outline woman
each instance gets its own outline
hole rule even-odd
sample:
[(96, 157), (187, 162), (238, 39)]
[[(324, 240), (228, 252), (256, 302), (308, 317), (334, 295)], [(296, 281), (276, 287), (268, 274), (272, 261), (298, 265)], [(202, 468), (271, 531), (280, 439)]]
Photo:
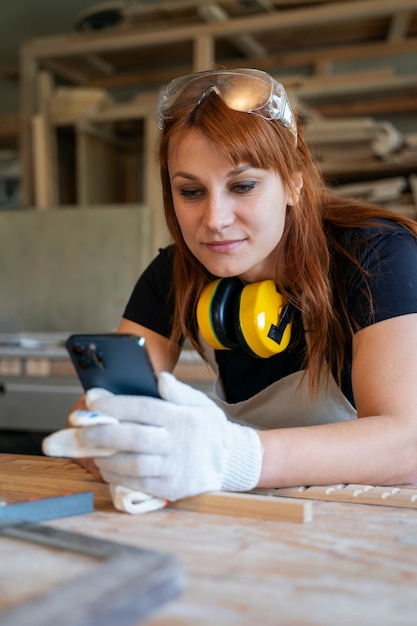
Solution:
[[(87, 396), (88, 407), (119, 419), (117, 424), (84, 428), (80, 434), (84, 447), (117, 449), (114, 455), (94, 458), (105, 480), (171, 500), (210, 490), (248, 490), (254, 488), (336, 483), (397, 484), (417, 482), (417, 225), (412, 221), (375, 207), (341, 198), (327, 191), (296, 122), (283, 87), (264, 72), (253, 70), (215, 70), (182, 77), (171, 82), (161, 93), (159, 103), (160, 126), (163, 132), (160, 160), (166, 218), (174, 243), (155, 258), (135, 287), (118, 330), (145, 337), (150, 358), (158, 375), (162, 400), (91, 393)], [(171, 376), (186, 336), (217, 372), (216, 402)], [(277, 317), (265, 327), (255, 319)]]

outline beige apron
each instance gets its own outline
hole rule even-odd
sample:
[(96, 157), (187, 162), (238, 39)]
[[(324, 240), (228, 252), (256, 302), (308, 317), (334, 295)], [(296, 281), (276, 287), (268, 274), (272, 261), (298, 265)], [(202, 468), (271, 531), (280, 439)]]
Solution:
[(310, 394), (307, 376), (303, 376), (304, 371), (296, 372), (272, 384), (249, 399), (237, 403), (231, 404), (225, 400), (217, 364), (215, 360), (214, 350), (205, 345), (205, 350), (208, 361), (217, 375), (214, 385), (214, 391), (213, 398), (232, 420), (245, 424), (249, 424), (259, 429), (269, 429), (322, 424), (345, 421), (357, 418), (356, 410), (344, 395), (332, 376), (327, 384), (324, 382), (317, 395), (313, 397)]

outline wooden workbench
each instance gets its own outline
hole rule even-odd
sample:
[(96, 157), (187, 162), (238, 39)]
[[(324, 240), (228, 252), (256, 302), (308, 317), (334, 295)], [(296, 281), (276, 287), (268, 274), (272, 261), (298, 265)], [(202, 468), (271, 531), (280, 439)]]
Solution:
[[(62, 494), (64, 490), (79, 491), (93, 490), (95, 497), (95, 512), (46, 522), (48, 526), (174, 554), (179, 558), (185, 569), (185, 589), (181, 596), (158, 609), (146, 622), (146, 626), (255, 626), (354, 626), (412, 626), (417, 623), (417, 511), (411, 509), (336, 502), (314, 502), (313, 521), (304, 524), (200, 513), (169, 509), (138, 516), (119, 513), (113, 509), (106, 486), (95, 482), (86, 471), (71, 461), (18, 455), (0, 455), (0, 493), (5, 499), (26, 496)], [(87, 565), (72, 555), (54, 555), (43, 559), (41, 568), (37, 559), (29, 557), (40, 549), (29, 544), (17, 551), (15, 546), (12, 559), (8, 540), (0, 538), (0, 610), (8, 603), (18, 602), (37, 590), (67, 576), (78, 576)]]

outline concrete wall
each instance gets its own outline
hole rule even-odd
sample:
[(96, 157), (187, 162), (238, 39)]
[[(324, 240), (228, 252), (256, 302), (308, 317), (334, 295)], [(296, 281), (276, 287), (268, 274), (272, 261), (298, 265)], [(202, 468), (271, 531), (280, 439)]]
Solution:
[(59, 208), (41, 212), (32, 210), (0, 213), (0, 332), (60, 331), (103, 332), (115, 329), (123, 312), (126, 301), (139, 275), (150, 259), (150, 218), (148, 209), (144, 206), (124, 207), (117, 206), (106, 208)]

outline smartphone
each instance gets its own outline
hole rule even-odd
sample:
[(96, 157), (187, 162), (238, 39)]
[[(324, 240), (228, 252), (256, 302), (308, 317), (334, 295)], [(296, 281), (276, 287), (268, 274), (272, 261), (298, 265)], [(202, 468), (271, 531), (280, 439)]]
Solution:
[(133, 395), (145, 395), (160, 398), (157, 386), (157, 379), (147, 353), (144, 338), (130, 334), (109, 333), (107, 334), (73, 334), (66, 340), (66, 346), (82, 386), (86, 391), (94, 387), (104, 388), (116, 394)]

